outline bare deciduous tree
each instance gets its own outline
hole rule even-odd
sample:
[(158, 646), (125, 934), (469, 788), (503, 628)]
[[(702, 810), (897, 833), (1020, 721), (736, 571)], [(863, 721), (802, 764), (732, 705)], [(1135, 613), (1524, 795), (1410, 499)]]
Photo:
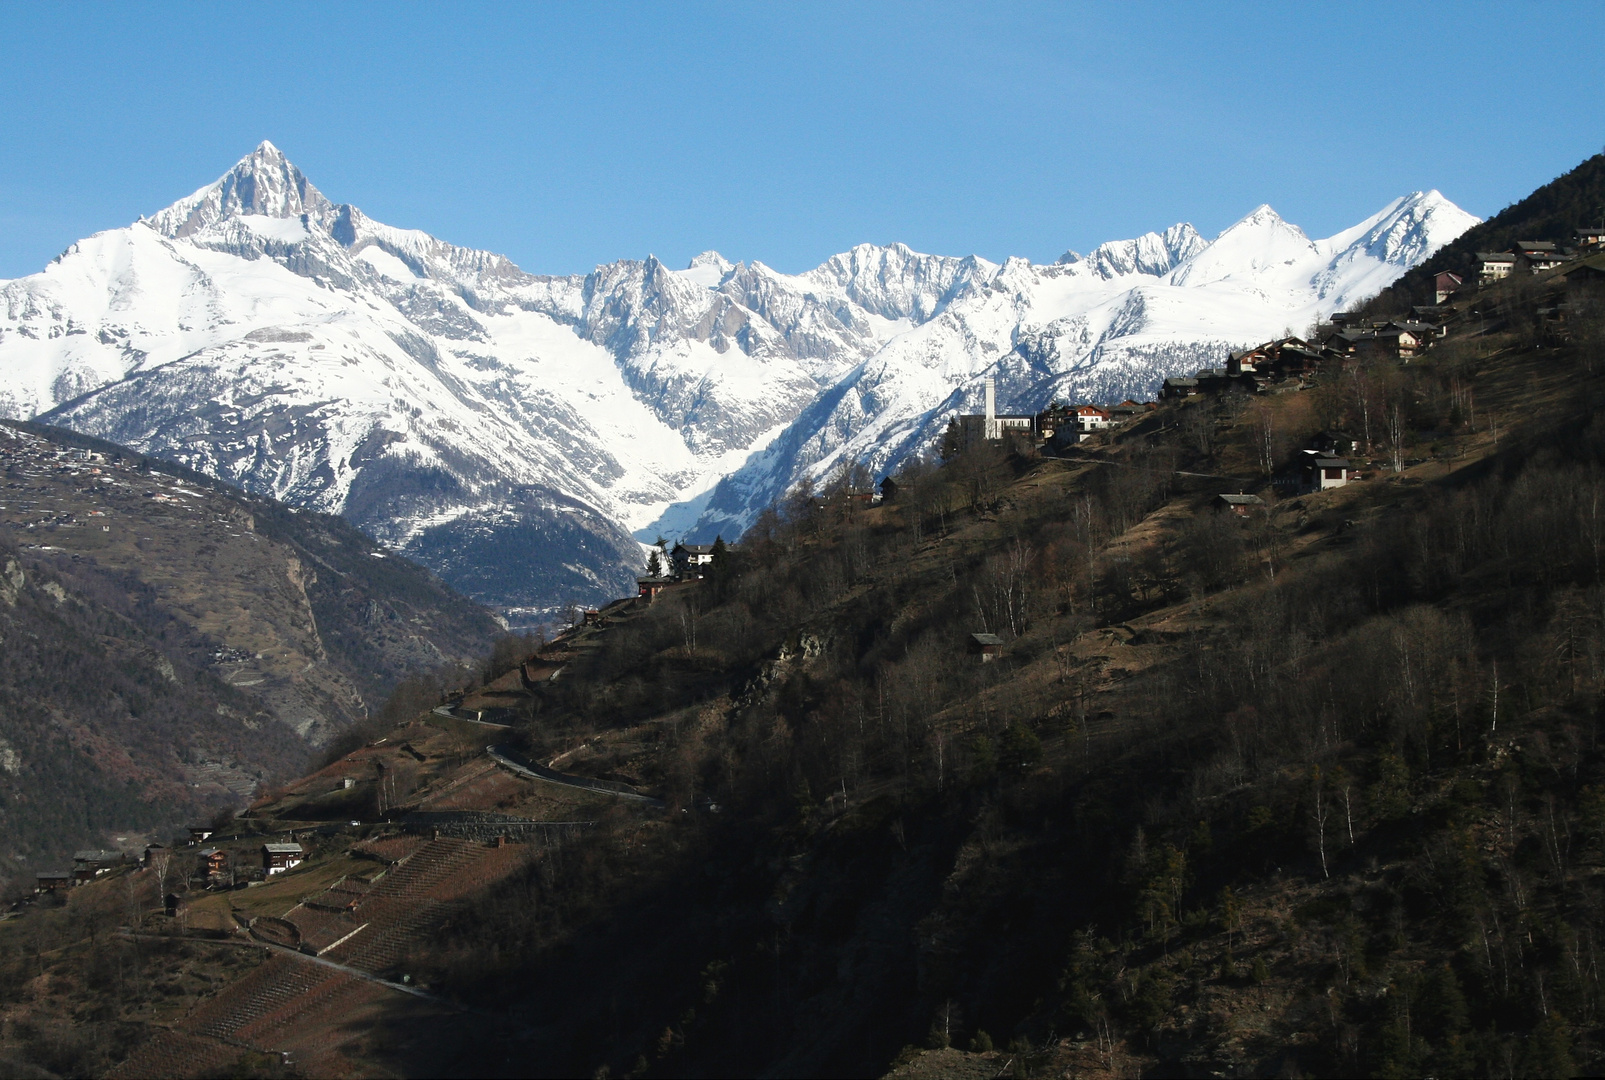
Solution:
[(1324, 878), (1330, 878), (1325, 848), (1325, 832), (1329, 811), (1322, 772), (1319, 766), (1314, 766), (1312, 770), (1312, 779), (1313, 821), (1315, 825), (1317, 847)]
[(1357, 364), (1350, 367), (1346, 373), (1355, 410), (1361, 422), (1363, 440), (1367, 448), (1374, 445), (1372, 420), (1375, 410), (1375, 385), (1368, 370)]
[(1017, 538), (1001, 555), (989, 559), (972, 588), (978, 618), (988, 631), (1017, 637), (1024, 633), (1029, 623), (1031, 601), (1036, 580), (1033, 568), (1035, 553), (1032, 547)]
[(1406, 433), (1406, 427), (1401, 406), (1398, 402), (1393, 402), (1387, 410), (1386, 418), (1390, 457), (1394, 472), (1398, 473), (1402, 472), (1404, 456), (1404, 441)]
[(1256, 408), (1254, 419), (1255, 445), (1260, 464), (1267, 478), (1272, 477), (1276, 460), (1276, 428), (1274, 412), (1263, 404)]
[(151, 850), (148, 862), (148, 868), (157, 887), (158, 897), (158, 902), (164, 902), (168, 891), (168, 881), (173, 862), (172, 850), (165, 848)]

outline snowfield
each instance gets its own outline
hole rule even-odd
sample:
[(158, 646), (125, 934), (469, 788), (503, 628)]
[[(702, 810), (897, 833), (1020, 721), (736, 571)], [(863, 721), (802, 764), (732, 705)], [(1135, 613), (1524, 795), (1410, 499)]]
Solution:
[(1210, 241), (1185, 224), (1044, 265), (919, 254), (902, 245), (860, 245), (799, 276), (703, 253), (680, 271), (651, 258), (607, 264), (582, 277), (528, 275), (503, 257), (371, 221), (353, 206), (331, 203), (269, 142), (216, 181), (140, 223), (80, 240), (38, 274), (0, 284), (0, 416), (39, 419), (130, 445), (297, 505), (343, 515), (477, 599), (524, 617), (631, 592), (642, 538), (734, 536), (770, 501), (803, 476), (822, 477), (849, 460), (882, 472), (935, 436), (952, 412), (975, 410), (981, 378), (995, 376), (1003, 411), (1032, 411), (1056, 397), (1105, 401), (1151, 396), (1163, 377), (1219, 364), (1225, 350), (1295, 329), (1376, 292), (1478, 221), (1434, 191), (1402, 197), (1350, 230), (1315, 241), (1263, 205)]

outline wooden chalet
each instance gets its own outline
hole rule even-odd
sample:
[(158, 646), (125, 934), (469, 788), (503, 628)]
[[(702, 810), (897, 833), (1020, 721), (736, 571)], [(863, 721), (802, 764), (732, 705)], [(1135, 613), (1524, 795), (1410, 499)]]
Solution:
[(637, 579), (638, 590), (637, 597), (645, 600), (649, 603), (653, 602), (661, 592), (674, 582), (669, 577), (642, 577)]
[(1159, 395), (1161, 400), (1176, 400), (1196, 396), (1201, 392), (1198, 378), (1178, 377), (1164, 379)]
[(1567, 261), (1568, 255), (1556, 243), (1548, 241), (1517, 241), (1508, 252), (1478, 252), (1477, 257), (1481, 264), (1480, 279), (1483, 284), (1499, 280), (1520, 269), (1534, 274), (1557, 267)]
[(1443, 271), (1436, 274), (1434, 278), (1434, 287), (1435, 303), (1441, 305), (1462, 286), (1463, 280), (1460, 276), (1448, 271)]
[(199, 868), (207, 875), (220, 874), (227, 872), (229, 859), (228, 852), (220, 848), (211, 847), (203, 849), (198, 853), (200, 864)]
[(1075, 411), (1073, 407), (1061, 401), (1055, 401), (1046, 409), (1036, 415), (1035, 422), (1037, 434), (1044, 440), (1052, 440), (1060, 430), (1075, 427)]
[(1279, 344), (1266, 367), (1260, 373), (1275, 379), (1294, 378), (1318, 372), (1326, 355), (1317, 347), (1313, 347), (1301, 341)]
[(36, 874), (36, 893), (46, 893), (69, 887), (74, 884), (74, 875), (67, 871), (41, 871)]
[(1314, 373), (1319, 370), (1323, 357), (1321, 349), (1298, 337), (1289, 337), (1229, 353), (1224, 375), (1228, 378), (1240, 380), (1243, 389), (1260, 390), (1264, 382)]
[(74, 853), (73, 877), (80, 883), (90, 881), (123, 865), (127, 858), (122, 851), (100, 850), (81, 850)]
[(268, 876), (284, 872), (297, 866), (304, 860), (304, 851), (301, 845), (296, 843), (271, 843), (262, 845), (261, 852), (264, 871)]
[(1605, 223), (1597, 226), (1579, 228), (1574, 233), (1574, 243), (1581, 251), (1592, 252), (1605, 248)]
[(1277, 486), (1293, 490), (1301, 494), (1318, 492), (1344, 486), (1358, 477), (1358, 471), (1348, 459), (1313, 450), (1306, 450), (1299, 455), (1293, 466), (1275, 479)]
[(1226, 370), (1230, 375), (1238, 375), (1255, 372), (1268, 358), (1265, 351), (1267, 346), (1262, 346), (1229, 352)]
[(1372, 329), (1353, 328), (1334, 331), (1321, 341), (1323, 348), (1338, 356), (1355, 356), (1374, 347), (1376, 331)]
[(1389, 357), (1409, 359), (1417, 357), (1425, 352), (1436, 335), (1435, 328), (1425, 324), (1410, 322), (1393, 322), (1375, 332), (1371, 340), (1376, 351)]
[(1218, 494), (1212, 502), (1218, 509), (1231, 512), (1242, 517), (1248, 516), (1254, 508), (1265, 506), (1264, 502), (1259, 496), (1250, 494)]
[(1000, 636), (990, 633), (972, 633), (969, 639), (968, 651), (973, 655), (979, 655), (983, 663), (989, 662), (1001, 655), (1004, 643)]
[(1072, 406), (1058, 402), (1037, 416), (1037, 431), (1040, 437), (1056, 447), (1071, 445), (1083, 440), (1088, 435), (1107, 429), (1146, 412), (1155, 406), (1128, 399), (1117, 405), (1106, 407), (1090, 404)]
[(214, 830), (209, 826), (190, 825), (187, 829), (191, 843), (200, 843), (210, 838)]

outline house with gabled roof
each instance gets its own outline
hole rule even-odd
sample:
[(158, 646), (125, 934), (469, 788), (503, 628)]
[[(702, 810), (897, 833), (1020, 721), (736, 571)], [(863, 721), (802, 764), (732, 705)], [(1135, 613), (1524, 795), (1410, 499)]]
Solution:
[(1360, 440), (1355, 436), (1347, 432), (1329, 429), (1312, 436), (1306, 444), (1306, 449), (1328, 457), (1340, 458), (1358, 452), (1360, 448)]
[(72, 873), (67, 871), (39, 871), (36, 875), (36, 893), (46, 893), (69, 887), (74, 883), (74, 877)]
[(1083, 433), (1092, 433), (1112, 426), (1115, 422), (1109, 410), (1093, 405), (1080, 405), (1075, 408), (1075, 414), (1077, 429)]
[(1509, 276), (1515, 267), (1517, 258), (1513, 252), (1477, 252), (1476, 257), (1480, 265), (1480, 282), (1485, 285)]
[(264, 871), (268, 876), (284, 872), (297, 866), (305, 859), (304, 849), (297, 843), (270, 843), (262, 845), (261, 851)]
[(1436, 335), (1435, 327), (1415, 322), (1397, 321), (1375, 331), (1373, 339), (1380, 350), (1390, 356), (1409, 359), (1418, 356), (1425, 352)]
[(1347, 458), (1333, 456), (1321, 451), (1307, 450), (1300, 453), (1290, 469), (1277, 478), (1278, 486), (1291, 488), (1301, 493), (1318, 492), (1344, 486), (1358, 477), (1358, 471)]
[(1538, 273), (1558, 266), (1567, 261), (1567, 256), (1555, 243), (1546, 241), (1518, 241), (1514, 246), (1517, 266), (1522, 267), (1533, 273)]
[(1369, 329), (1346, 329), (1332, 332), (1323, 339), (1322, 344), (1324, 348), (1340, 355), (1355, 355), (1375, 342), (1376, 331)]
[(702, 577), (713, 562), (714, 544), (686, 544), (678, 541), (669, 554), (670, 565), (675, 577), (682, 579)]
[(643, 577), (637, 578), (638, 591), (637, 597), (650, 603), (673, 582), (672, 578), (659, 576), (660, 577)]
[(1237, 493), (1239, 494), (1218, 494), (1213, 502), (1218, 509), (1233, 512), (1236, 516), (1247, 517), (1255, 508), (1264, 506), (1264, 502), (1258, 495)]
[(1074, 407), (1063, 401), (1054, 400), (1047, 408), (1036, 414), (1035, 423), (1038, 436), (1045, 440), (1052, 440), (1062, 429), (1073, 429), (1075, 425)]
[(81, 850), (74, 853), (74, 875), (79, 881), (90, 880), (124, 864), (127, 858), (123, 852), (111, 850)]
[(1227, 373), (1234, 376), (1254, 372), (1269, 359), (1266, 344), (1252, 348), (1232, 351), (1228, 353), (1226, 369)]
[(989, 662), (1001, 655), (1004, 642), (1000, 636), (990, 633), (972, 633), (969, 638), (969, 653), (980, 656), (983, 663)]
[(1163, 400), (1173, 400), (1199, 395), (1199, 380), (1195, 378), (1181, 377), (1173, 377), (1164, 379), (1159, 396)]

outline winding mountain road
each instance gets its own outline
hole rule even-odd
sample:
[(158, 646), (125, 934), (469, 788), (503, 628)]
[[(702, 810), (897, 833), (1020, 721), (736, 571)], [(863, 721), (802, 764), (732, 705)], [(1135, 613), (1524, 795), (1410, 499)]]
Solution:
[(664, 801), (609, 782), (566, 774), (526, 760), (503, 746), (489, 746), (485, 751), (497, 763), (518, 775), (570, 787), (578, 788), (647, 804), (659, 809), (666, 808)]

